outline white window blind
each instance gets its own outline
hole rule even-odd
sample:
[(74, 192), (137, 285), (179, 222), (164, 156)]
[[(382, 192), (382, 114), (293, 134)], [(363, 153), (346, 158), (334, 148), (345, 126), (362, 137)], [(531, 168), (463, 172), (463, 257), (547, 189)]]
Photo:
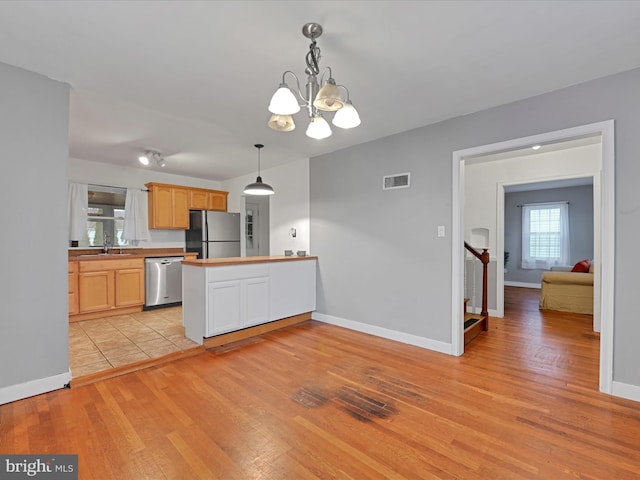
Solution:
[(521, 268), (526, 269), (542, 269), (547, 270), (556, 265), (566, 265), (570, 262), (569, 247), (569, 223), (568, 202), (556, 203), (522, 205), (522, 261)]

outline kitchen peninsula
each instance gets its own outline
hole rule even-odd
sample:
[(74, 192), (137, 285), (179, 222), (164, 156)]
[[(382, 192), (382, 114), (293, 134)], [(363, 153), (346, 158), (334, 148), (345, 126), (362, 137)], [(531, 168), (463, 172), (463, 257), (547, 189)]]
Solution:
[(316, 306), (316, 270), (317, 256), (260, 256), (187, 260), (183, 261), (183, 321), (186, 337), (199, 344), (210, 344), (205, 339), (289, 318), (297, 322), (309, 319)]

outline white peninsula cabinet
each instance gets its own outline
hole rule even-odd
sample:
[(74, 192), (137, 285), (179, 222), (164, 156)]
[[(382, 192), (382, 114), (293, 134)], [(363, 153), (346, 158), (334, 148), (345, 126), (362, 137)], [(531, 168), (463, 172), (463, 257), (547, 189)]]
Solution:
[(315, 311), (316, 257), (242, 257), (236, 258), (183, 261), (183, 321), (186, 337), (202, 345), (205, 338)]

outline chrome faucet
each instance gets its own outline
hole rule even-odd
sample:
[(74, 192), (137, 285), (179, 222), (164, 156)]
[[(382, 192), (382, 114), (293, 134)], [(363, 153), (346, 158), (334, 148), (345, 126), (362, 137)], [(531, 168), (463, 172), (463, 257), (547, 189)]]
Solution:
[(103, 250), (105, 254), (107, 254), (109, 253), (110, 245), (107, 233), (105, 231), (104, 235), (103, 246)]

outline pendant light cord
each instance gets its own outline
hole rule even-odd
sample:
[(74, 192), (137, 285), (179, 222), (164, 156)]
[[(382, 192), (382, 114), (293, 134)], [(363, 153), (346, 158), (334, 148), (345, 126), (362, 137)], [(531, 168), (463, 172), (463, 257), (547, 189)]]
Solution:
[(262, 144), (255, 144), (254, 147), (256, 147), (258, 150), (258, 177), (262, 176), (261, 175), (261, 157), (260, 153), (261, 149), (265, 146)]

